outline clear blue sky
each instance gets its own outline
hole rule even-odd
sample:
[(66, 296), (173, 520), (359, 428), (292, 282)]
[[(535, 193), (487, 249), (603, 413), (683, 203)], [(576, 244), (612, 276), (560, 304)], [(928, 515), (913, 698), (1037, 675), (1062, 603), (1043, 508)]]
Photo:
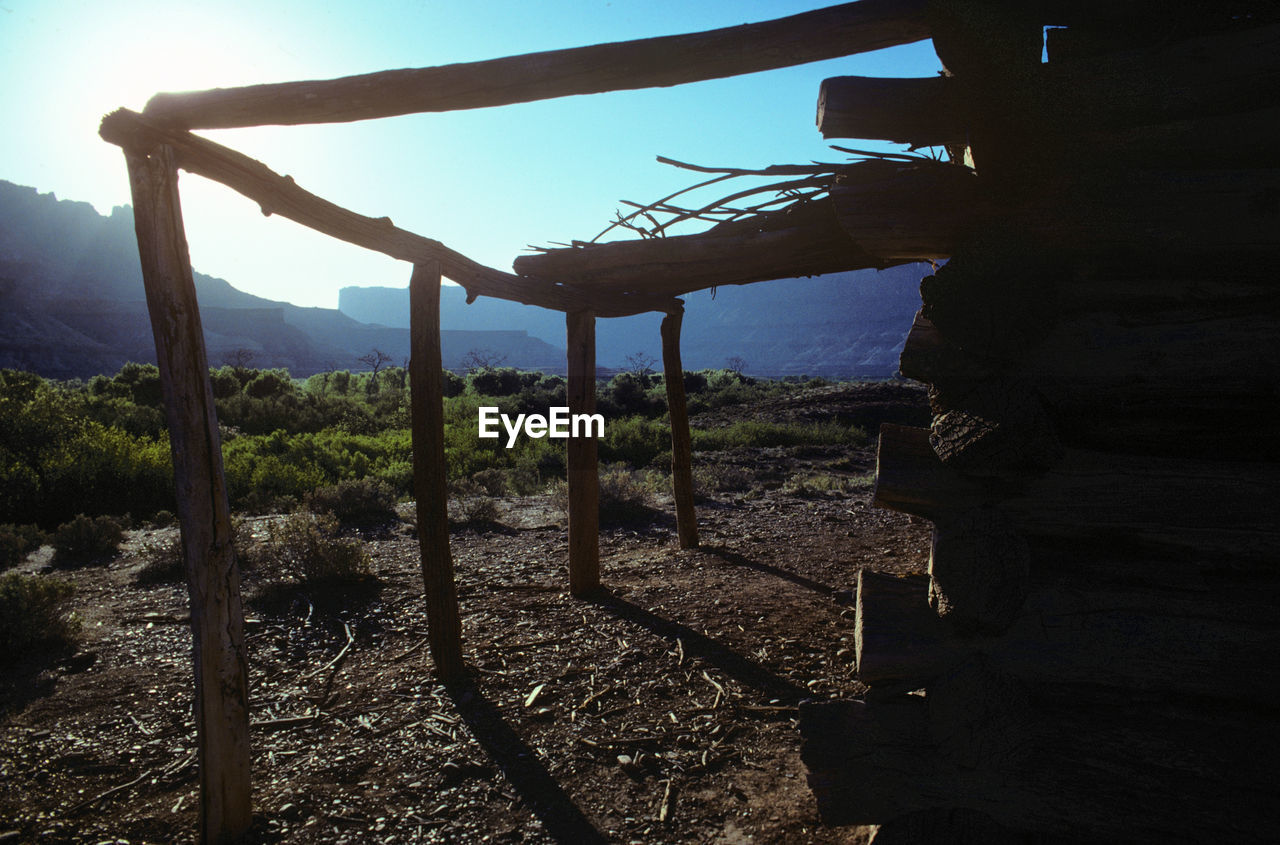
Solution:
[[(267, 163), (315, 193), (367, 215), (385, 217), (504, 271), (528, 245), (591, 238), (613, 217), (621, 199), (648, 201), (697, 181), (698, 175), (655, 163), (656, 154), (701, 164), (750, 167), (842, 158), (823, 142), (813, 123), (820, 80), (832, 75), (931, 76), (939, 65), (926, 42), (861, 56), (693, 85), (577, 97), (475, 111), (409, 116), (351, 124), (223, 130), (206, 134)], [(100, 116), (122, 105), (139, 111), (153, 92), (341, 76), (393, 68), (426, 66), (720, 27), (764, 20), (831, 4), (809, 0), (707, 1), (438, 0), (361, 3), (258, 0), (209, 3), (0, 0), (0, 111), (7, 129), (0, 136), (0, 178), (91, 203), (104, 213), (130, 201), (121, 152), (96, 136)], [(409, 266), (310, 232), (284, 219), (262, 217), (256, 206), (222, 187), (185, 174), (180, 185), (194, 266), (252, 293), (305, 305), (336, 306), (338, 288), (347, 285), (407, 286)]]

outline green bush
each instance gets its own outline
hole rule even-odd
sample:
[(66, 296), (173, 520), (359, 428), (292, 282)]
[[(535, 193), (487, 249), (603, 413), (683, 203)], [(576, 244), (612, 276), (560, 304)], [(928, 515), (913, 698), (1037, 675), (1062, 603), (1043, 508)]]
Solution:
[(25, 576), (14, 572), (0, 576), (0, 663), (15, 661), (34, 646), (71, 647), (75, 642), (80, 622), (68, 608), (74, 589), (67, 581), (43, 576)]
[(728, 426), (714, 429), (694, 429), (691, 433), (694, 451), (717, 451), (741, 447), (765, 447), (815, 445), (842, 445), (853, 446), (864, 445), (867, 441), (866, 431), (859, 427), (842, 425), (835, 422), (807, 424), (783, 424), (747, 420), (735, 422)]
[(23, 525), (5, 524), (0, 526), (0, 570), (10, 568), (22, 562), (28, 554), (47, 542), (47, 536), (37, 525)]
[(380, 524), (398, 519), (395, 507), (397, 496), (389, 484), (377, 479), (364, 478), (343, 480), (334, 485), (320, 487), (308, 495), (305, 500), (306, 507), (314, 513), (332, 515), (342, 524), (363, 525)]
[(114, 556), (123, 540), (123, 532), (120, 522), (109, 516), (91, 518), (81, 514), (70, 521), (59, 526), (55, 532), (52, 541), (55, 552), (54, 562), (63, 565), (90, 563)]
[(611, 420), (606, 427), (604, 438), (599, 442), (598, 450), (601, 460), (608, 462), (622, 462), (637, 468), (650, 466), (660, 455), (669, 454), (671, 447), (670, 425), (662, 420), (651, 420), (638, 417)]

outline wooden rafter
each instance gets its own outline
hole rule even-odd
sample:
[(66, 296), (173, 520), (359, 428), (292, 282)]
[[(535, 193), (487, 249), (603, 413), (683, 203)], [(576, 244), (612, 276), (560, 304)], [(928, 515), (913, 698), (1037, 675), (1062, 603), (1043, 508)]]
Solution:
[(928, 39), (924, 0), (864, 0), (768, 21), (696, 33), (635, 40), (418, 69), (393, 70), (322, 81), (305, 81), (156, 95), (146, 106), (147, 115), (175, 126), (194, 129), (355, 121), (414, 113), (490, 107), (564, 96), (674, 85), (798, 65)]
[(649, 311), (671, 312), (683, 306), (677, 300), (640, 294), (624, 295), (583, 291), (539, 279), (523, 278), (482, 265), (436, 241), (396, 227), (389, 218), (370, 218), (326, 201), (246, 155), (185, 131), (163, 127), (129, 110), (120, 109), (104, 118), (99, 132), (104, 139), (128, 149), (145, 151), (163, 144), (173, 148), (180, 168), (224, 184), (258, 203), (266, 214), (276, 213), (335, 238), (418, 265), (438, 261), (445, 276), (467, 287), (469, 296), (485, 295), (564, 311), (590, 309), (602, 316), (621, 316)]

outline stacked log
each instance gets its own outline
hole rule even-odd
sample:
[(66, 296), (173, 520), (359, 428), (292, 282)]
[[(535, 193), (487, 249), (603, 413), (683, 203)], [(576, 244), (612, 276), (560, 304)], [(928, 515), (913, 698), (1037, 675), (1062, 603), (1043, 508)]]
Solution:
[[(1280, 234), (1280, 208), (1259, 152), (1280, 140), (1277, 90), (1202, 100), (1230, 67), (1262, 80), (1280, 70), (1275, 51), (1253, 49), (1277, 35), (1265, 15), (1169, 33), (1164, 44), (1135, 51), (1135, 30), (1091, 23), (1084, 3), (1080, 25), (1052, 39), (1049, 64), (1024, 65), (1015, 80), (973, 56), (984, 16), (979, 12), (934, 39), (954, 78), (897, 88), (938, 107), (879, 133), (971, 143), (973, 205), (955, 214), (976, 223), (951, 230), (950, 261), (921, 284), (922, 303), (901, 356), (902, 374), (929, 384), (933, 415), (930, 428), (882, 427), (875, 502), (934, 522), (929, 574), (905, 579), (864, 571), (858, 576), (855, 657), (866, 700), (805, 703), (801, 711), (803, 757), (824, 820), (878, 826), (873, 842), (1274, 841), (1272, 799), (1280, 755), (1275, 656), (1280, 644), (1280, 585), (1274, 551), (1280, 538), (1280, 461), (1272, 414), (1280, 394), (1280, 295), (1252, 246)], [(870, 86), (835, 80), (823, 88), (824, 125), (846, 133), (855, 117), (836, 108), (842, 96), (864, 104), (877, 96)], [(990, 83), (1027, 107), (1027, 126), (1018, 129), (981, 85)], [(1164, 137), (1185, 155), (1157, 151), (1159, 174), (1128, 143)], [(1051, 106), (1059, 95), (1072, 120), (1055, 119)], [(1103, 78), (1118, 80), (1114, 96), (1101, 103)], [(860, 219), (841, 219), (856, 243)], [(1001, 49), (1004, 68), (1021, 53)]]

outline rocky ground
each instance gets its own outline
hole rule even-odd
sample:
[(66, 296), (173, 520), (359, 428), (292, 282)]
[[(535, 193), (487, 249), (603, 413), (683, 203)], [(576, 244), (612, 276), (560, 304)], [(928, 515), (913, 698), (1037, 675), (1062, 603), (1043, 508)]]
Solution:
[[(645, 521), (605, 528), (600, 539), (604, 592), (586, 601), (568, 596), (564, 520), (547, 496), (501, 499), (498, 524), (455, 532), (452, 539), (471, 680), (448, 688), (434, 681), (425, 645), (426, 626), (416, 539), (409, 524), (394, 524), (360, 535), (374, 560), (376, 584), (326, 607), (300, 601), (268, 613), (250, 605), (246, 619), (253, 721), (254, 842), (846, 843), (864, 841), (862, 830), (822, 827), (799, 760), (795, 705), (804, 698), (858, 696), (852, 665), (852, 591), (859, 568), (917, 572), (928, 564), (928, 525), (870, 505), (874, 446), (859, 448), (747, 449), (696, 459), (704, 478), (749, 479), (698, 503), (702, 547), (682, 552), (675, 543), (669, 498)], [(136, 584), (144, 545), (164, 535), (134, 531), (122, 555), (106, 564), (69, 571), (85, 633), (78, 653), (57, 659), (31, 654), (0, 688), (0, 841), (166, 843), (194, 838), (196, 790), (185, 586)], [(703, 425), (746, 414), (776, 419), (879, 421), (918, 419), (924, 396), (901, 385), (828, 388), (758, 407), (717, 411)], [(46, 566), (48, 549), (22, 565), (31, 572)]]

